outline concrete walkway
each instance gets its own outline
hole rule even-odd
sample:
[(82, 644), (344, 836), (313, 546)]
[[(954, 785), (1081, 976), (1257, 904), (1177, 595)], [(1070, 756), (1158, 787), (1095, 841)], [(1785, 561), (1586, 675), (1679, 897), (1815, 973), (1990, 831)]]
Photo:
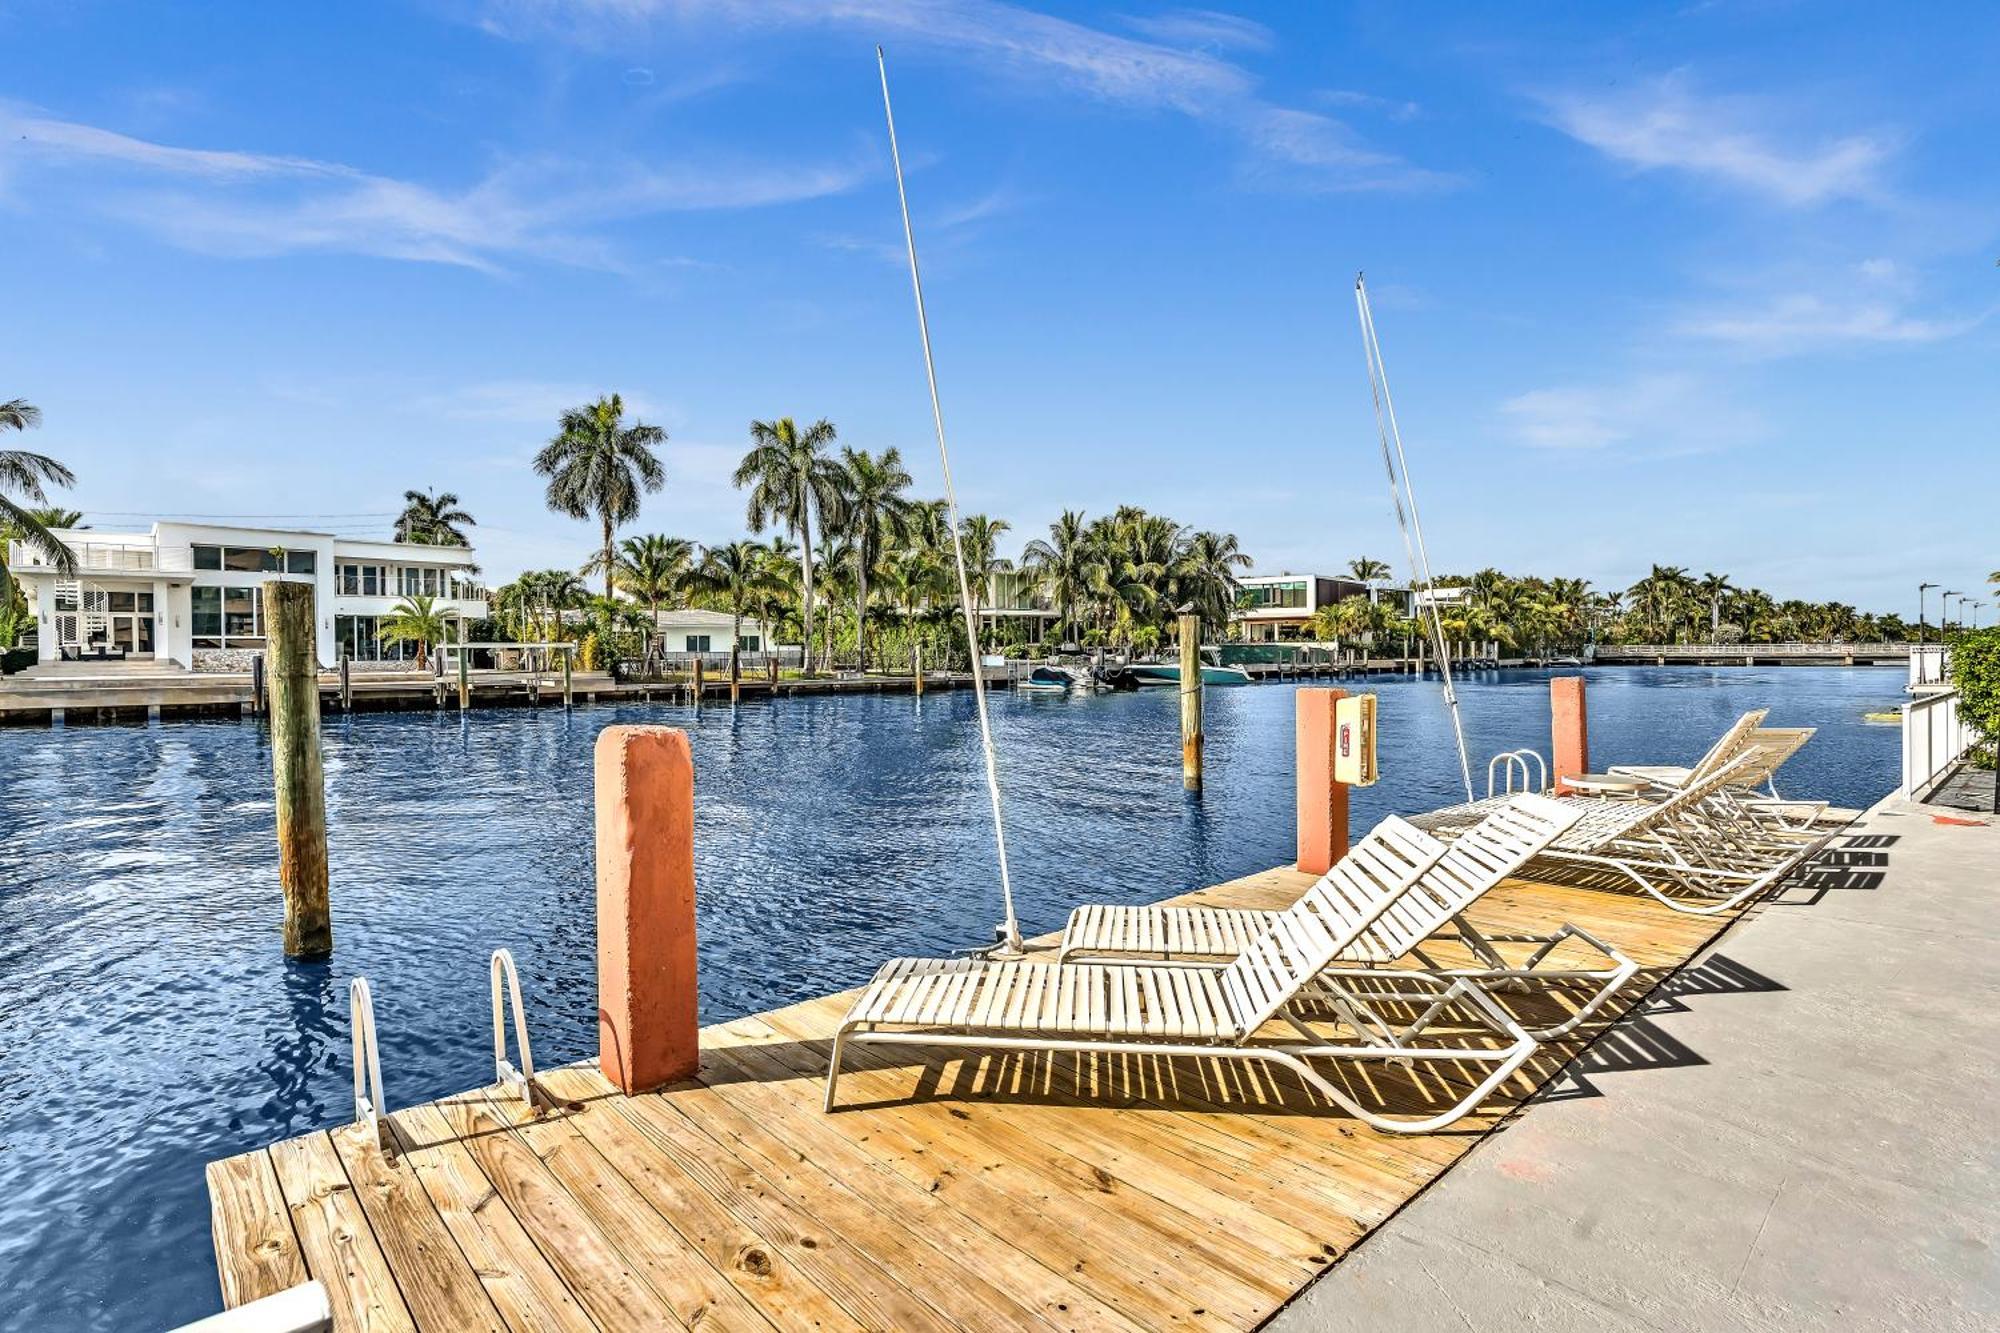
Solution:
[(1835, 858), (1733, 929), (1636, 1016), (1584, 1053), (1542, 1104), (1481, 1146), (1267, 1324), (1272, 1330), (1495, 1329), (1995, 1329), (2000, 1319), (2000, 822), (1955, 810), (1890, 801), (1872, 810)]

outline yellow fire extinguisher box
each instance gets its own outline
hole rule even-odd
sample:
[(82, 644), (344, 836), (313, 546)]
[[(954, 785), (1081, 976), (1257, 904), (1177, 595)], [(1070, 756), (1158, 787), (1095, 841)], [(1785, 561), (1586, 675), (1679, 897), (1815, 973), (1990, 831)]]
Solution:
[(1341, 698), (1335, 703), (1334, 775), (1335, 781), (1351, 786), (1373, 785), (1378, 779), (1376, 744), (1377, 695), (1366, 693)]

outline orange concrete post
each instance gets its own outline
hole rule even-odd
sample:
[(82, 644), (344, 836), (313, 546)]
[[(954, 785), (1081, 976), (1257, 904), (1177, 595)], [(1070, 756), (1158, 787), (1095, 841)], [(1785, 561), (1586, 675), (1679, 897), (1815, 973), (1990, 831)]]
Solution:
[(597, 904), (600, 1068), (608, 1080), (628, 1094), (646, 1091), (696, 1073), (698, 1062), (692, 755), (685, 731), (659, 726), (611, 726), (600, 733), (595, 749)]
[(1296, 691), (1296, 741), (1297, 869), (1313, 875), (1324, 874), (1347, 853), (1349, 818), (1347, 786), (1334, 780), (1335, 702), (1347, 693), (1339, 688), (1307, 687)]
[(1585, 684), (1583, 676), (1565, 676), (1552, 679), (1550, 685), (1552, 716), (1552, 764), (1555, 789), (1558, 795), (1568, 794), (1563, 780), (1569, 776), (1589, 772)]

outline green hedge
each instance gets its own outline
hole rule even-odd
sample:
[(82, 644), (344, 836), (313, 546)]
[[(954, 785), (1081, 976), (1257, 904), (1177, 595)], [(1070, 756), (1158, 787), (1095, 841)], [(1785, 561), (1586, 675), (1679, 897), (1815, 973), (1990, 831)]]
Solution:
[(1990, 755), (1994, 741), (2000, 741), (2000, 628), (1990, 628), (1960, 633), (1951, 640), (1951, 667), (1953, 682), (1959, 690), (1961, 715), (1972, 723), (1987, 740)]

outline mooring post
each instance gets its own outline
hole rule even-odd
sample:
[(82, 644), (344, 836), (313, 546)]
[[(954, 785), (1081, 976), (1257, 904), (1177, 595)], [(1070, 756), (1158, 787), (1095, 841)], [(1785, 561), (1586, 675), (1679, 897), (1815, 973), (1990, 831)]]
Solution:
[(779, 671), (777, 658), (774, 652), (766, 652), (767, 680), (774, 694), (779, 676)]
[(1567, 777), (1589, 772), (1585, 679), (1578, 675), (1553, 678), (1550, 682), (1552, 721), (1552, 768), (1556, 795), (1568, 794), (1564, 781)]
[(332, 952), (323, 766), (319, 729), (319, 698), (315, 638), (314, 587), (309, 583), (269, 580), (262, 586), (262, 612), (271, 666), (271, 731), (280, 883), (285, 901), (283, 944), (287, 957), (316, 957)]
[(573, 703), (572, 668), (572, 655), (568, 650), (561, 653), (562, 665), (563, 705), (566, 710), (572, 709)]
[(1182, 612), (1178, 618), (1180, 661), (1181, 734), (1183, 753), (1183, 783), (1186, 790), (1200, 792), (1203, 783), (1202, 684), (1200, 649), (1200, 622), (1197, 615)]
[(921, 697), (924, 692), (924, 680), (923, 659), (921, 643), (914, 643), (912, 649), (913, 690), (916, 696)]
[(738, 702), (740, 698), (741, 677), (740, 666), (740, 644), (732, 643), (729, 656), (729, 681), (730, 699), (733, 704)]
[(459, 708), (462, 713), (468, 710), (470, 701), (469, 672), (469, 655), (466, 646), (468, 637), (466, 620), (462, 616), (458, 619), (457, 676)]
[(693, 658), (692, 699), (696, 706), (700, 704), (705, 685), (704, 656), (698, 652)]
[(339, 661), (339, 687), (340, 703), (343, 714), (352, 712), (351, 673), (351, 655), (349, 650), (343, 645)]
[(251, 665), (251, 710), (253, 714), (262, 714), (266, 712), (265, 702), (266, 696), (266, 654), (261, 652), (253, 655)]
[(602, 731), (595, 745), (595, 792), (600, 1070), (621, 1091), (633, 1095), (694, 1074), (698, 1065), (692, 753), (685, 731), (658, 726), (611, 726)]
[(1333, 777), (1336, 737), (1335, 704), (1348, 693), (1340, 688), (1314, 686), (1298, 689), (1295, 703), (1297, 834), (1297, 868), (1304, 873), (1323, 875), (1346, 854), (1348, 847), (1349, 814), (1348, 787)]

